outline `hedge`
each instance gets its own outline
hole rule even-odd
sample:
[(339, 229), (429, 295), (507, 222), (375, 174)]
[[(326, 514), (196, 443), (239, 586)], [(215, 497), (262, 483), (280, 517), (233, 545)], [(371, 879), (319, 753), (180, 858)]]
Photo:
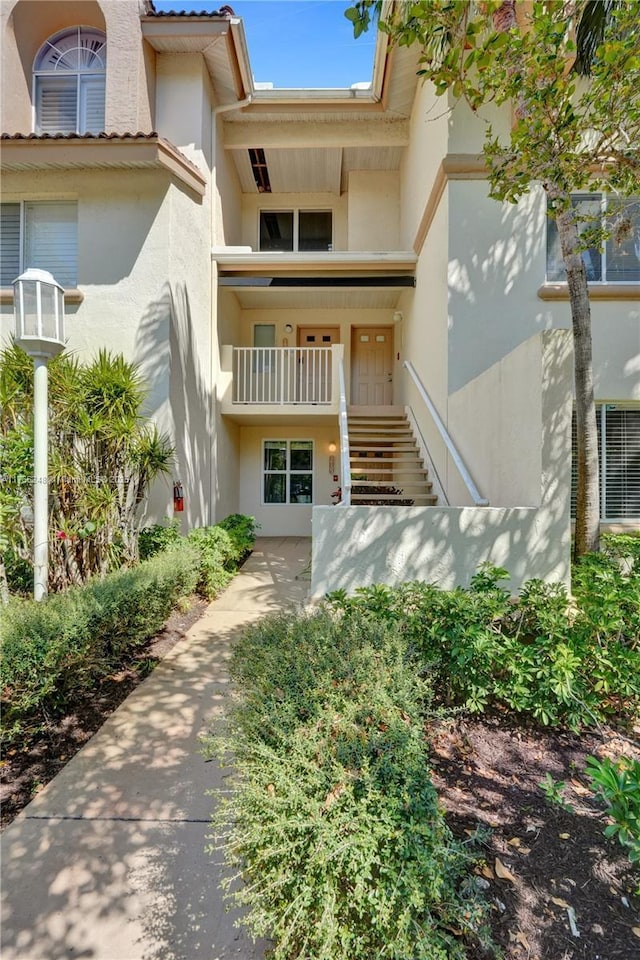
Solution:
[(25, 726), (32, 727), (67, 709), (77, 695), (89, 690), (162, 628), (171, 611), (182, 597), (198, 592), (210, 600), (228, 582), (242, 551), (246, 551), (246, 537), (237, 539), (223, 528), (212, 527), (193, 531), (135, 567), (118, 571), (62, 593), (51, 595), (44, 604), (28, 600), (15, 600), (2, 610), (0, 684), (2, 692), (2, 738), (6, 743), (17, 740)]

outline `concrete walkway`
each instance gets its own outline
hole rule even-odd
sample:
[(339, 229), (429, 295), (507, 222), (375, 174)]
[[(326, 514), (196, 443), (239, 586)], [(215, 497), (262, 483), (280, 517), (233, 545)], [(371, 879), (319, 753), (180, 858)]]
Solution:
[(89, 960), (259, 960), (265, 950), (232, 924), (236, 916), (224, 910), (218, 885), (221, 858), (204, 853), (213, 801), (205, 792), (222, 785), (227, 774), (199, 754), (199, 738), (220, 711), (228, 681), (226, 666), (231, 638), (262, 615), (301, 603), (308, 592), (309, 539), (262, 538), (239, 575), (147, 679), (128, 698), (97, 733), (6, 830), (2, 837), (2, 882), (3, 891), (2, 960)]

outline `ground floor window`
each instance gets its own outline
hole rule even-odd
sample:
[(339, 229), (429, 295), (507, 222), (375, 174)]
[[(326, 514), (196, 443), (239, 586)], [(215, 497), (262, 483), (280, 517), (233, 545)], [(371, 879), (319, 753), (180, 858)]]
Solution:
[(313, 500), (313, 442), (309, 440), (265, 440), (263, 451), (263, 503), (268, 504), (310, 504)]
[[(640, 407), (626, 407), (621, 404), (601, 404), (596, 407), (599, 447), (601, 502), (601, 517), (602, 521), (635, 520), (640, 521)], [(576, 437), (575, 414), (573, 424), (572, 493), (572, 517), (575, 517), (575, 503), (577, 476)]]
[(0, 286), (8, 286), (27, 268), (46, 269), (63, 288), (74, 288), (77, 284), (78, 243), (77, 238), (77, 202), (27, 201), (0, 203)]

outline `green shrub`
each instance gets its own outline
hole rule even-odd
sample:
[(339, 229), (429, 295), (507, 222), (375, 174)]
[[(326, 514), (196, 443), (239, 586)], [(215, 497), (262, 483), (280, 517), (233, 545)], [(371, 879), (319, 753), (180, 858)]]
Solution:
[(564, 725), (577, 729), (613, 718), (632, 719), (640, 707), (640, 567), (625, 575), (616, 557), (599, 555), (586, 558), (574, 572), (575, 610), (570, 605), (563, 587), (534, 580), (526, 583), (517, 602), (499, 585), (506, 571), (485, 566), (473, 580), (470, 589), (443, 591), (431, 584), (411, 583), (395, 588), (377, 586), (361, 589), (351, 598), (337, 593), (328, 599), (348, 617), (364, 615), (396, 623), (403, 632), (417, 659), (432, 666), (437, 697), (448, 705), (460, 705), (476, 713), (498, 705), (547, 725)]
[(160, 630), (172, 610), (181, 598), (197, 592), (210, 599), (227, 584), (240, 559), (250, 547), (251, 518), (239, 518), (231, 524), (231, 532), (220, 526), (194, 530), (185, 538), (179, 535), (176, 524), (150, 526), (140, 537), (149, 558), (135, 567), (118, 571), (61, 594), (52, 595), (43, 603), (16, 599), (4, 608), (1, 633), (2, 659), (0, 671), (5, 739), (16, 739), (23, 724), (37, 724), (47, 715), (62, 711), (73, 701), (74, 693), (90, 690), (94, 683), (131, 655), (135, 649)]
[(140, 560), (145, 560), (166, 549), (179, 541), (181, 537), (180, 530), (180, 521), (176, 519), (171, 520), (167, 518), (164, 523), (151, 525), (140, 530), (139, 535), (139, 554)]
[(607, 837), (616, 837), (622, 846), (626, 848), (630, 860), (635, 866), (640, 866), (640, 762), (628, 757), (620, 757), (613, 761), (608, 758), (600, 761), (590, 756), (587, 761), (587, 772), (591, 777), (592, 784), (606, 804), (608, 816), (614, 821), (608, 825), (604, 832)]
[(260, 526), (256, 521), (254, 517), (240, 514), (232, 514), (218, 522), (217, 526), (225, 530), (230, 536), (234, 544), (236, 552), (236, 560), (239, 564), (248, 556), (252, 549), (256, 537), (256, 533)]
[(249, 908), (246, 920), (254, 935), (274, 938), (273, 960), (313, 957), (317, 960), (370, 960), (376, 958), (439, 960), (465, 957), (464, 940), (483, 938), (485, 913), (467, 876), (472, 858), (464, 845), (453, 840), (444, 821), (430, 777), (423, 726), (430, 700), (429, 684), (406, 658), (406, 641), (393, 626), (355, 615), (344, 622), (322, 609), (309, 617), (285, 616), (269, 619), (249, 631), (235, 646), (231, 671), (241, 694), (223, 730), (209, 742), (209, 750), (233, 759), (236, 790), (220, 803), (215, 822), (229, 867), (237, 873), (226, 884), (231, 899)]
[(4, 608), (1, 633), (2, 657), (0, 680), (2, 693), (4, 736), (9, 740), (18, 735), (21, 725), (38, 723), (44, 715), (58, 712), (68, 706), (76, 693), (90, 690), (96, 681), (111, 672), (114, 666), (162, 628), (171, 610), (180, 597), (194, 592), (200, 575), (200, 555), (192, 545), (182, 543), (134, 568), (122, 570), (50, 598), (45, 603), (15, 601)]

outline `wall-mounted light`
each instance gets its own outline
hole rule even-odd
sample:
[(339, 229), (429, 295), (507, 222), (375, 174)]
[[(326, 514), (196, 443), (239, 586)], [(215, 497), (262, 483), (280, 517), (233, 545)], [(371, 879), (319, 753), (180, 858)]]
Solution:
[(293, 330), (292, 324), (288, 323), (284, 327), (286, 335), (287, 334), (291, 334)]
[(335, 475), (335, 454), (337, 450), (337, 446), (335, 442), (331, 441), (328, 446), (329, 454), (329, 471), (328, 471), (330, 475)]
[(404, 318), (402, 311), (395, 311), (393, 314), (393, 323), (397, 323), (401, 322)]

